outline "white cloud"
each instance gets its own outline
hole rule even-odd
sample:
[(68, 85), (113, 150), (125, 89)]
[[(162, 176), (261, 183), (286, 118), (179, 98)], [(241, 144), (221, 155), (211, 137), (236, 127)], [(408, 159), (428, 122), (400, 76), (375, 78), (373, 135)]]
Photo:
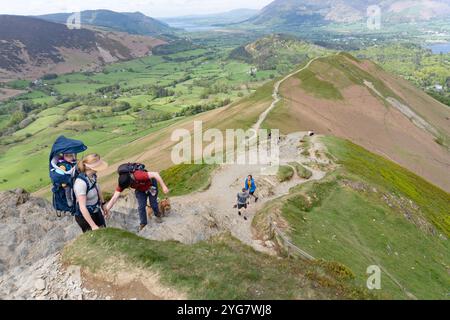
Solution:
[(245, 2), (241, 0), (142, 0), (131, 0), (127, 1), (119, 0), (22, 0), (18, 1), (4, 0), (0, 0), (0, 14), (34, 15), (59, 12), (70, 12), (91, 9), (108, 9), (116, 11), (129, 12), (139, 11), (150, 16), (158, 17), (213, 13), (226, 11), (238, 8), (250, 8), (259, 9), (271, 2), (271, 0), (246, 0)]

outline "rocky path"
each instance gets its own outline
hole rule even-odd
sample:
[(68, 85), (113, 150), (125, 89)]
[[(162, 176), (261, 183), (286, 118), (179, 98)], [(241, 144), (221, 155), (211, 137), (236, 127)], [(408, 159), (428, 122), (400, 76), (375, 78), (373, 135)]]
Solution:
[(14, 268), (0, 278), (0, 296), (3, 299), (22, 299), (45, 300), (91, 300), (102, 299), (107, 300), (112, 297), (98, 295), (96, 292), (84, 288), (82, 281), (79, 267), (71, 266), (65, 269), (61, 264), (59, 254), (57, 253), (41, 259), (29, 266), (21, 266)]

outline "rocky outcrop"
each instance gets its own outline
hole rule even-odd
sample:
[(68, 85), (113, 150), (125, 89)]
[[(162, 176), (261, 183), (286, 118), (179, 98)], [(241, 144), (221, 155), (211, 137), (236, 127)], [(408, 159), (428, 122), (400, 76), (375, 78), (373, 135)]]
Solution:
[(0, 277), (0, 299), (28, 300), (84, 300), (107, 299), (111, 297), (100, 295), (93, 290), (89, 290), (83, 286), (80, 268), (75, 266), (65, 268), (61, 265), (59, 254), (56, 253), (37, 261), (29, 266), (18, 266), (9, 270), (4, 275)]
[(76, 237), (80, 232), (72, 217), (68, 216), (58, 218), (50, 203), (47, 200), (31, 197), (25, 190), (19, 189), (15, 191), (0, 192), (0, 276), (11, 268), (19, 266), (27, 266), (58, 251), (70, 240)]

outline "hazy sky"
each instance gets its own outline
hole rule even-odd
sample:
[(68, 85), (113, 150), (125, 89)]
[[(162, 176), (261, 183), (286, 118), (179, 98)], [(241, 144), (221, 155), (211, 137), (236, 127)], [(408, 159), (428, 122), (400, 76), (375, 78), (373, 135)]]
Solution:
[(168, 0), (20, 0), (16, 1), (8, 0), (0, 0), (0, 14), (9, 14), (30, 15), (60, 12), (71, 12), (89, 9), (108, 9), (116, 11), (125, 11), (130, 12), (139, 11), (147, 15), (155, 17), (162, 17), (223, 12), (238, 8), (248, 8), (259, 9), (273, 1), (271, 0)]

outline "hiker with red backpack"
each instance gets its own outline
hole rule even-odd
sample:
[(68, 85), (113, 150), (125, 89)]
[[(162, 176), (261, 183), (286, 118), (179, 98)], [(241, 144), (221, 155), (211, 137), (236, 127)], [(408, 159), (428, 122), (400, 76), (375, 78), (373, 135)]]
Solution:
[(149, 172), (145, 169), (145, 165), (137, 163), (130, 163), (119, 166), (118, 171), (119, 176), (118, 181), (118, 185), (113, 196), (106, 206), (106, 209), (109, 213), (123, 191), (128, 188), (135, 189), (135, 194), (138, 204), (138, 211), (140, 219), (140, 225), (139, 229), (140, 231), (145, 228), (148, 223), (146, 210), (148, 201), (149, 201), (158, 219), (158, 211), (154, 203), (152, 193), (154, 194), (155, 185), (160, 184), (164, 193), (169, 193), (169, 190), (165, 183), (158, 172)]

